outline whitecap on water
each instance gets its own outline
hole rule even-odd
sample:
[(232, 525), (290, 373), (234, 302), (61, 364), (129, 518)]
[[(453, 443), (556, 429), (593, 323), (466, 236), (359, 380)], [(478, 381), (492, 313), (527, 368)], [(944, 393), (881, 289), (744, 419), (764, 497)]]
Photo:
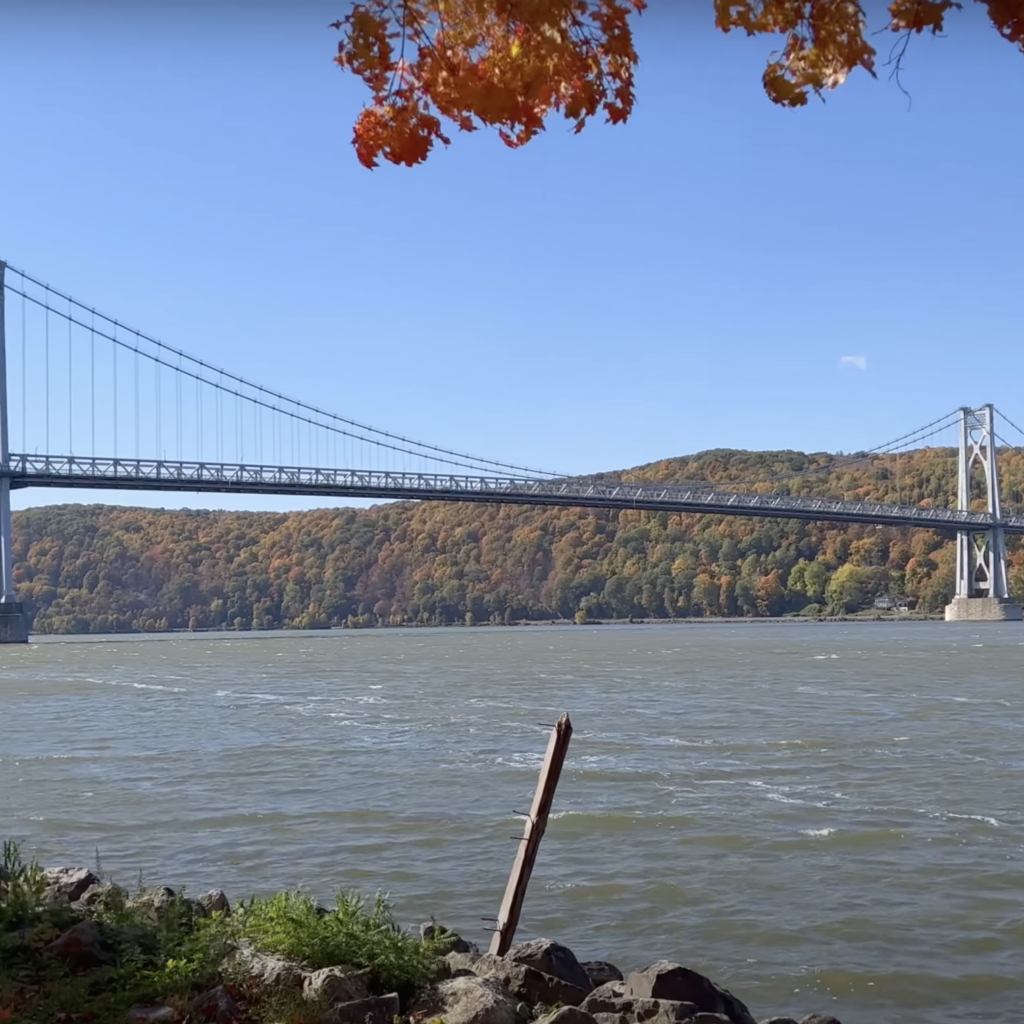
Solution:
[(825, 838), (836, 833), (838, 829), (826, 827), (827, 828), (813, 829), (801, 829), (800, 833), (815, 838)]

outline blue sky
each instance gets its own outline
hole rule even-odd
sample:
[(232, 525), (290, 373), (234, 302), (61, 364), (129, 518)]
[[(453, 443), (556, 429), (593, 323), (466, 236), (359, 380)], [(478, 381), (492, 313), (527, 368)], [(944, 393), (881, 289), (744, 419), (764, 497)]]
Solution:
[[(949, 38), (914, 40), (904, 78), (913, 107), (893, 84), (858, 74), (843, 89), (801, 111), (778, 110), (762, 94), (759, 76), (772, 42), (715, 33), (710, 2), (655, 0), (636, 28), (641, 59), (636, 113), (626, 127), (592, 126), (576, 137), (559, 120), (529, 146), (512, 152), (491, 134), (462, 135), (420, 168), (362, 169), (348, 144), (363, 88), (331, 63), (337, 35), (325, 26), (348, 8), (346, 0), (292, 4), (6, 0), (0, 12), (0, 72), (5, 100), (0, 178), (0, 256), (98, 308), (208, 360), (345, 415), (413, 437), (514, 462), (578, 472), (617, 468), (714, 447), (856, 450), (885, 441), (960, 405), (992, 401), (1023, 422), (1024, 209), (1019, 201), (1023, 147), (1024, 57), (996, 36), (977, 4), (952, 17)], [(229, 506), (222, 497), (102, 495), (120, 503)], [(92, 495), (28, 492), (17, 496), (23, 506)], [(230, 507), (299, 508), (295, 500), (245, 498)]]

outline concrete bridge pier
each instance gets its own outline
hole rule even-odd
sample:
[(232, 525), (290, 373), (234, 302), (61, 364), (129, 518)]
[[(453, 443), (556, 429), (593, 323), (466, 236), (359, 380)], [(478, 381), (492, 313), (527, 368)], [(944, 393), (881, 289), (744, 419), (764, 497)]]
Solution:
[(989, 404), (978, 409), (961, 408), (958, 471), (958, 509), (970, 511), (972, 476), (976, 467), (980, 468), (986, 493), (987, 511), (993, 523), (989, 529), (981, 531), (961, 530), (957, 533), (956, 565), (957, 571), (955, 596), (945, 610), (946, 621), (1019, 621), (1023, 618), (1021, 605), (1009, 597), (1005, 532), (1002, 526), (993, 416), (993, 406)]

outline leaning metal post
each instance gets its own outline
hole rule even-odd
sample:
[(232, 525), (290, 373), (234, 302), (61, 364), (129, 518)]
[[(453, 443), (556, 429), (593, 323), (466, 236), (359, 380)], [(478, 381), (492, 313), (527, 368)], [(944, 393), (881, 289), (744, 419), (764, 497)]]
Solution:
[(1021, 620), (1022, 608), (1009, 597), (1005, 535), (1001, 514), (993, 406), (989, 404), (977, 409), (961, 408), (960, 414), (958, 473), (958, 510), (970, 511), (972, 474), (976, 465), (981, 467), (985, 482), (986, 509), (991, 525), (985, 530), (958, 530), (956, 543), (956, 591), (952, 602), (945, 609), (946, 620)]
[(0, 643), (16, 643), (28, 641), (27, 626), (21, 605), (16, 599), (13, 582), (13, 554), (10, 489), (10, 461), (8, 427), (8, 399), (6, 365), (4, 282), (6, 263), (0, 259), (0, 591)]

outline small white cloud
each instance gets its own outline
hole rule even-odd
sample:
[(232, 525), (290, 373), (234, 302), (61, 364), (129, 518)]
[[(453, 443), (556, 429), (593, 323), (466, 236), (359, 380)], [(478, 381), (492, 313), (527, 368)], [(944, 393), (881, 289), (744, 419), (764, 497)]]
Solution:
[(865, 355), (845, 355), (840, 357), (839, 364), (840, 368), (856, 368), (862, 371), (866, 370), (867, 366), (867, 360)]

